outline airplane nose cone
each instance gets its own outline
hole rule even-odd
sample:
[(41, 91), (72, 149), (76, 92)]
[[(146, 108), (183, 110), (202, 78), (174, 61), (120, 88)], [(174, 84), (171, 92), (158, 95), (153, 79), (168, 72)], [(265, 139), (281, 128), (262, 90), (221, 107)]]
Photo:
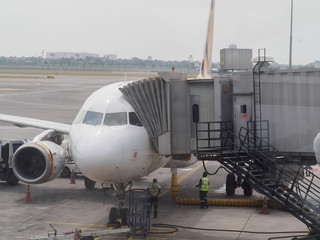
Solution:
[(105, 182), (109, 179), (114, 179), (117, 175), (123, 159), (123, 148), (120, 142), (115, 138), (111, 136), (106, 137), (104, 136), (95, 135), (93, 136), (85, 136), (79, 139), (74, 145), (72, 151), (72, 155), (76, 162), (81, 172), (87, 177), (95, 181), (101, 182)]

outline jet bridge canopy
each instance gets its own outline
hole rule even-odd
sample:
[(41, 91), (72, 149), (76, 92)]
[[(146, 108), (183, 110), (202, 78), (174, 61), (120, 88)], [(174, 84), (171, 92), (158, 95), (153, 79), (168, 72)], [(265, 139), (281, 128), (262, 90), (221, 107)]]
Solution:
[(160, 77), (146, 79), (130, 83), (120, 89), (126, 99), (128, 100), (135, 110), (140, 118), (157, 152), (163, 155), (175, 155), (176, 158), (183, 157), (190, 154), (190, 101), (189, 86), (187, 82), (187, 74), (179, 73), (169, 72), (171, 73), (160, 73)]
[(153, 143), (155, 148), (158, 150), (158, 136), (162, 135), (168, 131), (168, 120), (167, 115), (168, 111), (167, 100), (167, 86), (165, 81), (162, 78), (158, 77), (156, 78), (151, 78), (140, 81), (133, 82), (122, 88), (120, 90), (127, 99), (131, 104), (139, 116), (150, 138)]

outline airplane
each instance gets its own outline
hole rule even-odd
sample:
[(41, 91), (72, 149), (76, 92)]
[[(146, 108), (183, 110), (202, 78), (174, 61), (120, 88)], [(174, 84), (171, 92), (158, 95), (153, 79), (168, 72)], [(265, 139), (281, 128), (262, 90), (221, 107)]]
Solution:
[(315, 138), (314, 141), (314, 150), (316, 158), (317, 161), (320, 166), (320, 131)]
[[(34, 138), (31, 142), (27, 142), (17, 149), (11, 162), (14, 173), (18, 179), (27, 184), (40, 184), (54, 179), (58, 176), (65, 165), (65, 151), (69, 151), (70, 155), (84, 176), (84, 182), (87, 189), (94, 188), (96, 181), (106, 186), (112, 185), (115, 189), (118, 202), (117, 212), (121, 213), (125, 200), (125, 192), (132, 187), (134, 181), (169, 163), (171, 168), (184, 167), (194, 164), (197, 160), (194, 156), (190, 161), (176, 160), (158, 154), (152, 144), (145, 129), (133, 108), (118, 89), (131, 82), (117, 82), (99, 89), (88, 97), (71, 125), (48, 121), (0, 114), (0, 121), (9, 122), (22, 127), (26, 126), (46, 129)], [(63, 147), (64, 134), (69, 135), (67, 147)]]
[[(166, 165), (171, 168), (176, 168), (190, 166), (198, 160), (192, 155), (183, 160), (178, 160), (158, 154), (148, 136), (147, 132), (131, 104), (124, 97), (119, 89), (131, 82), (117, 82), (101, 88), (94, 92), (84, 103), (72, 124), (64, 124), (50, 121), (0, 114), (0, 121), (8, 122), (21, 127), (33, 127), (45, 130), (37, 135), (32, 141), (24, 144), (16, 150), (11, 163), (15, 176), (24, 183), (31, 184), (40, 184), (55, 179), (64, 167), (66, 162), (66, 156), (71, 157), (84, 176), (84, 181), (86, 188), (93, 189), (97, 181), (105, 186), (111, 185), (116, 192), (115, 196), (118, 200), (118, 208), (111, 208), (109, 218), (111, 223), (120, 217), (126, 222), (127, 209), (123, 208), (125, 200), (125, 192), (132, 187), (134, 181)], [(203, 62), (207, 67), (202, 67), (200, 75), (208, 77), (211, 72), (211, 62), (208, 58), (211, 54), (211, 47), (206, 49)], [(213, 18), (214, 0), (212, 0), (210, 12), (209, 25), (207, 41), (212, 41), (212, 24)], [(69, 135), (68, 140), (64, 140), (64, 135)]]

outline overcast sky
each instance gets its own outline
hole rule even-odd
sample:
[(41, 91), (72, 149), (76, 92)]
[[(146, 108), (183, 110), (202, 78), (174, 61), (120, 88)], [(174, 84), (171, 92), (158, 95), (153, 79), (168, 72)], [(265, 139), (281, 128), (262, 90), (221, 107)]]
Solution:
[[(187, 60), (189, 55), (193, 56), (196, 61), (202, 57), (211, 0), (44, 0), (0, 0), (0, 56), (41, 56), (42, 48), (47, 52), (54, 51), (87, 52), (102, 54), (117, 54), (118, 58), (127, 58), (138, 57), (144, 59), (151, 55), (153, 59), (168, 60)], [(230, 43), (235, 43), (240, 48), (252, 48), (255, 56), (258, 48), (267, 48), (267, 54), (274, 57), (278, 63), (288, 63), (289, 54), (290, 10), (291, 0), (216, 0), (213, 48), (213, 62), (219, 61), (219, 55), (220, 49), (228, 47)], [(293, 64), (304, 64), (320, 59), (320, 0), (294, 0), (293, 59)]]

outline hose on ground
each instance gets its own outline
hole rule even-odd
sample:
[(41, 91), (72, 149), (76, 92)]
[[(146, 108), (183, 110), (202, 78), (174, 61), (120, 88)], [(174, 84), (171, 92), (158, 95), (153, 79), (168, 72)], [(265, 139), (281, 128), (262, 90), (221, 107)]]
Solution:
[(220, 169), (223, 169), (229, 173), (233, 173), (231, 172), (227, 169), (225, 167), (221, 166), (213, 173), (209, 173), (206, 167), (205, 162), (206, 161), (202, 160), (203, 167), (205, 171), (208, 175), (216, 175)]
[(306, 234), (309, 232), (305, 231), (275, 231), (271, 232), (261, 231), (249, 231), (243, 230), (225, 229), (219, 229), (201, 228), (185, 226), (178, 225), (166, 224), (157, 223), (152, 225), (153, 227), (172, 228), (176, 229), (178, 230), (179, 228), (184, 229), (196, 230), (203, 231), (225, 232), (247, 233), (248, 234)]

